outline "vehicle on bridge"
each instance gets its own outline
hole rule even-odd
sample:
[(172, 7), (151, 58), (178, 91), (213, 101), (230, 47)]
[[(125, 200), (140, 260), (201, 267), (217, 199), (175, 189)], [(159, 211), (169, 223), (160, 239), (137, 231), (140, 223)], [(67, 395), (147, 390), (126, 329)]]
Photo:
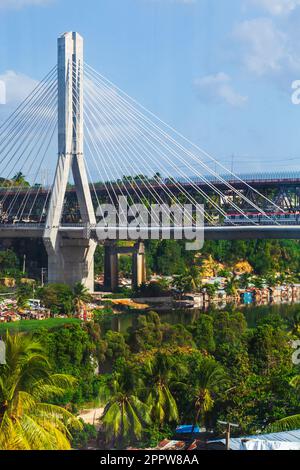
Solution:
[(266, 216), (261, 214), (262, 213), (246, 212), (242, 214), (238, 213), (234, 213), (228, 214), (224, 219), (224, 225), (249, 225), (249, 221), (253, 224), (264, 225), (270, 225), (271, 222), (277, 223), (283, 225), (295, 225), (300, 223), (300, 211), (290, 211), (285, 213), (279, 212), (266, 212)]

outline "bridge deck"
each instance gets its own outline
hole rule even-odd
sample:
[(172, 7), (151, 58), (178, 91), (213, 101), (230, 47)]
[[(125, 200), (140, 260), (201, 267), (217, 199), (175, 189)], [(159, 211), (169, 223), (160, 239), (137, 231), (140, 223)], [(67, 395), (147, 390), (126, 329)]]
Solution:
[[(259, 239), (300, 239), (300, 225), (255, 225), (244, 226), (206, 226), (204, 229), (204, 238), (207, 240), (236, 240)], [(40, 224), (21, 224), (17, 225), (0, 226), (0, 238), (42, 238), (44, 232), (45, 226)], [(67, 238), (87, 238), (87, 228), (79, 224), (77, 225), (70, 225), (60, 226), (59, 231)], [(93, 239), (97, 239), (96, 226), (90, 226), (90, 235)], [(159, 234), (161, 238), (167, 237), (168, 230), (164, 229), (160, 229)], [(148, 228), (149, 239), (152, 232), (157, 232), (157, 228)], [(171, 238), (174, 238), (174, 234), (179, 229), (170, 228)], [(119, 228), (116, 228), (116, 238), (119, 239)]]

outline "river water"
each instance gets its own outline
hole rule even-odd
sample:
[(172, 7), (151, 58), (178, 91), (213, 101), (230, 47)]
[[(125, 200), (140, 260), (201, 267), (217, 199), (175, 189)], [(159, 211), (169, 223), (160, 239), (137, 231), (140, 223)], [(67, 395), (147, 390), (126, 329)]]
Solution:
[[(270, 313), (277, 313), (283, 318), (292, 323), (294, 317), (298, 314), (300, 315), (300, 303), (282, 303), (280, 304), (254, 305), (229, 305), (220, 307), (212, 306), (205, 309), (171, 309), (158, 311), (161, 321), (172, 324), (178, 324), (189, 325), (195, 322), (203, 312), (209, 312), (217, 308), (222, 310), (235, 309), (236, 311), (243, 312), (248, 323), (249, 327), (254, 327), (261, 318)], [(144, 312), (132, 312), (126, 313), (118, 314), (104, 320), (104, 329), (106, 330), (111, 329), (119, 332), (126, 333), (128, 329), (132, 326), (134, 319)]]

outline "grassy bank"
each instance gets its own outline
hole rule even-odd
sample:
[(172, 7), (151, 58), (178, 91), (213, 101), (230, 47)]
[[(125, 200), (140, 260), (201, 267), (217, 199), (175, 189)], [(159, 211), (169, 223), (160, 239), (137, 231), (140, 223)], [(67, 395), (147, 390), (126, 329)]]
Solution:
[(6, 323), (0, 324), (0, 335), (4, 335), (7, 330), (11, 333), (22, 332), (34, 332), (40, 329), (45, 328), (50, 330), (55, 328), (60, 327), (66, 324), (73, 324), (80, 323), (80, 320), (75, 318), (51, 318), (44, 320), (25, 320), (13, 323)]

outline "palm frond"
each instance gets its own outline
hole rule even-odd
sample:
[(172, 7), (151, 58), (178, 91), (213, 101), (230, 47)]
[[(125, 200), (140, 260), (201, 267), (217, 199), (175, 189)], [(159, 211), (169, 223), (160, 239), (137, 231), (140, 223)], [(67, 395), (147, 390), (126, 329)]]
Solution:
[(300, 414), (292, 416), (280, 420), (275, 422), (267, 427), (266, 431), (269, 432), (278, 432), (291, 431), (296, 430), (300, 428)]

